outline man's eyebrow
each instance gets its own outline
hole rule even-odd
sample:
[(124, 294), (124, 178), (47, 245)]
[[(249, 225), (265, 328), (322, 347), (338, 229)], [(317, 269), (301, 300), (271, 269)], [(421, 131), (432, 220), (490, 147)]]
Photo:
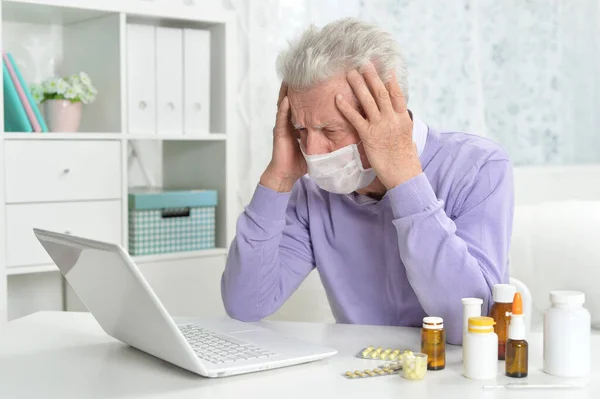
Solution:
[(299, 124), (292, 118), (291, 117), (291, 122), (292, 124), (295, 129), (299, 129), (303, 128), (301, 124)]
[[(320, 125), (316, 125), (312, 127), (316, 129), (321, 129), (330, 126), (338, 126), (343, 124), (344, 122), (340, 120), (335, 119)], [(292, 119), (292, 124), (295, 129), (301, 129), (305, 127), (296, 122)]]

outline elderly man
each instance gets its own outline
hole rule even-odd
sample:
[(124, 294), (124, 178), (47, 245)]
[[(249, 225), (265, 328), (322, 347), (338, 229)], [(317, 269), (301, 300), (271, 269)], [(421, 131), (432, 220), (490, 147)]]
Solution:
[(277, 59), (282, 82), (273, 134), (273, 156), (261, 177), (250, 203), (238, 219), (237, 230), (222, 278), (222, 297), (229, 316), (244, 321), (255, 321), (274, 313), (290, 296), (314, 268), (318, 271), (337, 322), (378, 325), (421, 326), (424, 316), (443, 317), (449, 343), (462, 343), (462, 297), (475, 297), (484, 299), (483, 313), (489, 310), (493, 284), (507, 282), (509, 249), (513, 212), (513, 185), (511, 164), (504, 150), (490, 140), (471, 134), (433, 130), (407, 109), (407, 73), (397, 45), (391, 36), (374, 26), (352, 19), (343, 19), (319, 29), (310, 28)]

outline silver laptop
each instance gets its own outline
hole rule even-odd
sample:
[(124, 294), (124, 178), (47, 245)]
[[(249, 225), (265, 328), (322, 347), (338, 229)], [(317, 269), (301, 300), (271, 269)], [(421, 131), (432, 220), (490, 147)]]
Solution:
[(106, 333), (126, 344), (185, 369), (206, 377), (221, 377), (282, 367), (323, 359), (337, 354), (335, 349), (307, 343), (262, 327), (227, 318), (180, 320), (171, 317), (151, 288), (128, 253), (119, 245), (34, 228), (34, 233), (78, 296)]

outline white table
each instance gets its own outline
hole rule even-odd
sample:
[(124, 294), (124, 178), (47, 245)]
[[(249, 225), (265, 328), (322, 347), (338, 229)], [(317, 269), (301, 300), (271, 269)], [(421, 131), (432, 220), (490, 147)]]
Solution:
[[(410, 381), (396, 375), (349, 381), (340, 374), (349, 369), (373, 368), (378, 362), (354, 357), (359, 348), (369, 344), (419, 349), (419, 329), (388, 327), (279, 322), (260, 322), (265, 326), (306, 340), (329, 345), (339, 349), (339, 354), (329, 359), (303, 365), (219, 379), (209, 379), (198, 376), (126, 346), (106, 335), (88, 313), (40, 312), (9, 323), (0, 335), (0, 398), (194, 398), (321, 398), (419, 398), (424, 397), (447, 398), (517, 398), (543, 397), (547, 398), (592, 397), (600, 395), (600, 333), (593, 333), (593, 373), (586, 388), (573, 390), (533, 391), (483, 390), (481, 385), (521, 381), (506, 377), (499, 373), (497, 380), (481, 382), (469, 380), (461, 376), (461, 347), (447, 345), (447, 368), (441, 371), (428, 371), (424, 381)], [(529, 336), (530, 348), (530, 375), (526, 380), (530, 383), (562, 383), (566, 381), (541, 373), (541, 335)]]

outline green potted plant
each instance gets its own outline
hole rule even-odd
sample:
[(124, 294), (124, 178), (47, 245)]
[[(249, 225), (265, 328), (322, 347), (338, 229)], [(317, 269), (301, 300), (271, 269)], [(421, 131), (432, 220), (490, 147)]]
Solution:
[(65, 77), (50, 77), (39, 84), (34, 82), (31, 86), (32, 95), (37, 103), (42, 104), (46, 120), (50, 131), (55, 132), (77, 132), (80, 123), (83, 105), (92, 103), (95, 99), (97, 94), (97, 90), (93, 85), (89, 76), (85, 72), (81, 72)]

